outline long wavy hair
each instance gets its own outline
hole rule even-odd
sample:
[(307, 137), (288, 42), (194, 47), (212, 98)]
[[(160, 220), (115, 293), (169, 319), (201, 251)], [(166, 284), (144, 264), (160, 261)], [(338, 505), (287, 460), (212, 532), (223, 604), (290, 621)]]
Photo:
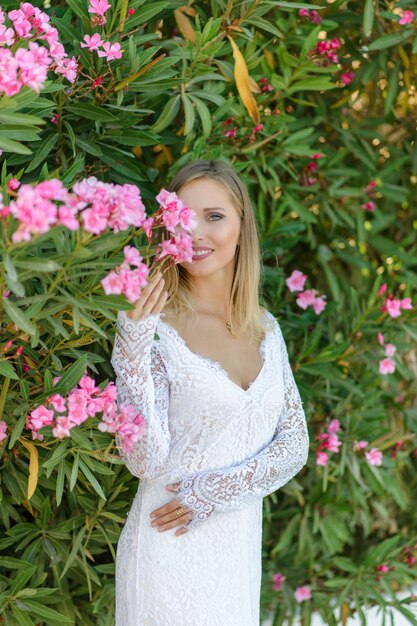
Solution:
[[(217, 160), (196, 160), (187, 164), (178, 171), (167, 187), (169, 191), (178, 193), (185, 185), (193, 180), (201, 178), (213, 179), (223, 186), (228, 193), (241, 220), (240, 242), (236, 250), (234, 275), (227, 309), (232, 335), (239, 336), (247, 331), (251, 338), (258, 337), (269, 330), (271, 326), (263, 308), (259, 304), (259, 290), (261, 274), (261, 257), (258, 227), (247, 189), (234, 170), (224, 162)], [(195, 288), (192, 282), (192, 278), (182, 266), (178, 264), (168, 268), (164, 273), (165, 287), (169, 295), (164, 309), (173, 313), (176, 318), (184, 314), (197, 315), (191, 304), (190, 294), (195, 293)]]

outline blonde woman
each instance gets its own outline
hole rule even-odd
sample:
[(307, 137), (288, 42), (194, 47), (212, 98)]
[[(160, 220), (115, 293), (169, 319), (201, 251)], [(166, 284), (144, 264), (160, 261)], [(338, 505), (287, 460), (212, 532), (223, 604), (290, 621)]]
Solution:
[(194, 161), (181, 169), (169, 186), (196, 213), (197, 226), (192, 235), (194, 254), (192, 263), (184, 262), (167, 270), (163, 277), (157, 275), (144, 290), (132, 311), (119, 313), (112, 362), (121, 401), (132, 402), (147, 420), (148, 432), (124, 461), (133, 475), (142, 479), (118, 544), (116, 564), (116, 626), (259, 626), (261, 570), (262, 498), (283, 486), (300, 471), (307, 461), (309, 438), (301, 399), (294, 379), (280, 326), (271, 313), (259, 306), (258, 293), (261, 265), (258, 232), (247, 190), (233, 169), (221, 161)]

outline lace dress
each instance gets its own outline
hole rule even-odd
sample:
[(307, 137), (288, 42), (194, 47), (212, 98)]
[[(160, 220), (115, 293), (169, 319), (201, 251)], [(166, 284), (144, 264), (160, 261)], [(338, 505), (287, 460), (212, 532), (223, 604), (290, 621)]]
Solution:
[[(293, 375), (280, 326), (270, 312), (266, 311), (274, 329), (265, 334), (260, 351), (263, 364), (259, 374), (246, 390), (234, 382), (220, 364), (191, 351), (177, 330), (163, 321), (164, 314), (150, 315), (140, 320), (132, 320), (123, 312), (118, 312), (117, 329), (111, 363), (116, 373), (119, 401), (133, 403), (147, 420), (147, 433), (129, 456), (121, 454), (130, 472), (141, 479), (118, 544), (116, 562), (116, 626), (259, 626), (262, 543), (262, 498), (286, 484), (307, 462), (309, 439), (302, 403)], [(193, 519), (187, 524), (188, 532), (177, 537), (174, 533), (180, 526), (161, 532), (150, 525), (150, 513), (175, 499), (193, 511)], [(177, 493), (166, 491), (166, 485), (182, 481)]]

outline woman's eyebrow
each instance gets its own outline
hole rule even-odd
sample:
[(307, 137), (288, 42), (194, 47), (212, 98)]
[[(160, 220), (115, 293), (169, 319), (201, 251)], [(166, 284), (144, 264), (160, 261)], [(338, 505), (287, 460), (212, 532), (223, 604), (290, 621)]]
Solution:
[(204, 207), (203, 212), (205, 212), (213, 210), (220, 210), (225, 211), (225, 209), (221, 207), (207, 207), (209, 208), (205, 208)]

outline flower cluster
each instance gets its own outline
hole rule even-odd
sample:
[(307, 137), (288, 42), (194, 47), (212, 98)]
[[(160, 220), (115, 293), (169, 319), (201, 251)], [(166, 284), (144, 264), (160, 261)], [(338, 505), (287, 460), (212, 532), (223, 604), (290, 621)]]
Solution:
[(316, 24), (320, 24), (322, 20), (321, 16), (319, 14), (316, 10), (303, 9), (299, 9), (298, 14), (301, 17), (305, 18), (310, 21)]
[[(51, 69), (73, 82), (77, 75), (77, 65), (75, 57), (69, 58), (63, 47), (58, 40), (58, 31), (49, 22), (49, 16), (38, 8), (29, 3), (23, 2), (18, 9), (10, 11), (7, 15), (11, 23), (10, 27), (5, 25), (5, 14), (0, 7), (0, 92), (10, 96), (17, 94), (24, 85), (39, 93), (47, 77), (48, 70)], [(22, 39), (30, 39), (27, 47), (19, 47), (15, 52), (10, 48)], [(32, 40), (35, 38), (46, 43), (47, 47), (40, 45)]]
[[(386, 311), (392, 318), (398, 318), (401, 314), (401, 309), (408, 310), (413, 309), (410, 297), (400, 299), (395, 297), (390, 293), (386, 298), (381, 307), (381, 311), (384, 312)], [(379, 295), (381, 296), (385, 295), (387, 289), (387, 285), (383, 284), (379, 290)]]
[(142, 258), (137, 249), (131, 246), (124, 246), (124, 262), (114, 270), (111, 271), (105, 278), (100, 281), (106, 294), (124, 294), (127, 299), (133, 303), (137, 301), (140, 296), (142, 290), (148, 283), (147, 279), (151, 269), (144, 263)]
[(80, 213), (83, 227), (86, 231), (97, 235), (109, 228), (116, 232), (127, 229), (131, 224), (140, 228), (146, 217), (145, 210), (138, 187), (130, 184), (121, 185), (101, 182), (93, 176), (74, 184), (72, 193), (67, 190), (59, 179), (46, 180), (34, 186), (25, 184), (20, 187), (15, 199), (0, 211), (0, 219), (12, 214), (19, 222), (19, 226), (12, 236), (14, 242), (29, 241), (32, 236), (48, 232), (54, 225), (62, 225), (71, 230), (77, 230), (81, 225), (77, 218)]
[[(311, 587), (307, 585), (303, 585), (296, 588), (294, 594), (295, 600), (299, 603), (311, 599), (312, 597)], [(274, 591), (281, 591), (283, 583), (286, 579), (286, 576), (279, 572), (272, 576), (273, 582), (273, 587)]]
[(341, 47), (342, 43), (340, 39), (336, 38), (330, 40), (318, 41), (316, 47), (313, 51), (313, 54), (318, 54), (322, 59), (321, 64), (325, 66), (329, 65), (331, 63), (338, 64), (339, 60), (338, 56), (335, 51)]
[[(396, 367), (395, 363), (391, 357), (393, 357), (397, 347), (393, 344), (389, 343), (385, 345), (385, 354), (386, 358), (382, 359), (379, 363), (379, 372), (382, 374), (390, 374), (395, 372)], [(382, 333), (378, 332), (378, 341), (381, 346), (384, 346), (385, 341)]]
[(294, 270), (288, 279), (286, 279), (286, 284), (291, 292), (300, 292), (297, 297), (296, 303), (303, 309), (305, 310), (311, 305), (318, 316), (325, 308), (327, 303), (325, 301), (326, 296), (322, 295), (318, 296), (318, 291), (314, 289), (306, 290), (303, 291), (305, 282), (308, 276), (298, 270)]
[[(383, 456), (381, 451), (377, 448), (374, 447), (364, 453), (365, 458), (368, 464), (378, 466), (382, 465), (382, 460)], [(354, 441), (352, 448), (355, 451), (360, 451), (368, 447), (369, 443), (367, 440)]]
[(361, 205), (361, 208), (368, 211), (373, 213), (375, 210), (376, 206), (372, 199), (373, 198), (374, 198), (376, 194), (375, 189), (377, 185), (377, 181), (373, 180), (371, 180), (365, 189), (365, 193), (366, 193), (369, 199), (366, 202)]
[(306, 167), (306, 171), (302, 173), (300, 182), (301, 186), (309, 186), (313, 185), (317, 182), (317, 178), (311, 175), (316, 173), (318, 169), (318, 160), (323, 158), (325, 155), (322, 153), (316, 153), (311, 156), (313, 160), (308, 163)]
[(155, 217), (155, 225), (162, 224), (173, 237), (163, 241), (157, 246), (156, 263), (165, 256), (170, 255), (175, 263), (188, 262), (192, 262), (192, 240), (189, 234), (196, 226), (195, 213), (185, 206), (175, 193), (162, 189), (156, 197), (159, 207)]
[(412, 23), (414, 20), (414, 12), (411, 10), (403, 10), (402, 15), (399, 21), (399, 24), (403, 25), (407, 25)]
[(88, 48), (89, 52), (97, 51), (98, 57), (106, 57), (106, 60), (109, 62), (115, 59), (120, 59), (122, 55), (120, 43), (117, 42), (112, 44), (108, 41), (103, 41), (99, 33), (95, 33), (90, 37), (89, 35), (85, 35), (83, 42), (79, 45), (83, 48)]
[[(45, 405), (40, 405), (26, 417), (26, 426), (32, 433), (32, 440), (43, 440), (45, 436), (39, 433), (40, 429), (46, 426), (52, 426), (53, 437), (62, 438), (70, 436), (72, 428), (79, 426), (89, 419), (102, 412), (102, 421), (97, 425), (100, 430), (118, 434), (121, 438), (123, 450), (127, 453), (131, 452), (135, 443), (141, 439), (146, 431), (146, 425), (143, 416), (137, 413), (133, 405), (122, 403), (118, 410), (117, 403), (117, 386), (111, 381), (102, 392), (91, 377), (84, 375), (76, 387), (70, 391), (66, 399), (59, 394), (55, 393), (48, 398)], [(54, 377), (54, 385), (59, 381), (59, 377)]]
[(107, 20), (105, 14), (111, 6), (106, 0), (90, 0), (88, 10), (89, 13), (92, 14), (92, 21), (93, 25), (104, 25)]
[(332, 452), (339, 453), (339, 448), (342, 444), (338, 437), (337, 432), (341, 431), (340, 422), (336, 419), (332, 419), (328, 426), (327, 432), (319, 434), (314, 438), (320, 440), (320, 443), (316, 452), (316, 465), (326, 466), (328, 462), (328, 452)]
[(345, 86), (351, 84), (354, 79), (355, 75), (355, 72), (351, 71), (341, 73), (340, 80)]

